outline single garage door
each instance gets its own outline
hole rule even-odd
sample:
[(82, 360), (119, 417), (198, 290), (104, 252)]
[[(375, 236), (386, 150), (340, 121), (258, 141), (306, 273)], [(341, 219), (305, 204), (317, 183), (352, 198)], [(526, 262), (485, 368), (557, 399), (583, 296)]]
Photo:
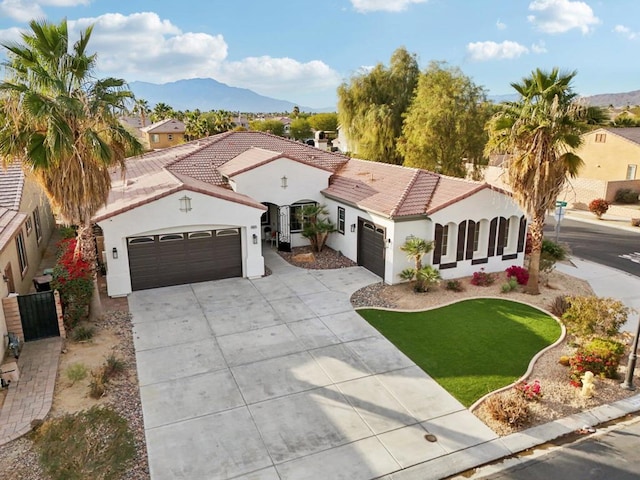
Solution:
[(385, 263), (385, 229), (363, 219), (358, 218), (358, 248), (357, 263), (384, 279)]
[(128, 238), (128, 251), (132, 290), (138, 290), (242, 276), (241, 234), (239, 229), (201, 231), (134, 237)]

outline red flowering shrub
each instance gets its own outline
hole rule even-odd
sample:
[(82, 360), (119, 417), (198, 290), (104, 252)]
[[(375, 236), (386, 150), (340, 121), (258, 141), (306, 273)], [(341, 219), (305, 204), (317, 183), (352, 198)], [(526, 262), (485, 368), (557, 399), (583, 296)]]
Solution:
[(529, 277), (529, 273), (527, 269), (519, 266), (513, 265), (505, 270), (508, 278), (515, 278), (520, 285), (526, 285), (528, 281)]
[(487, 286), (492, 285), (495, 281), (495, 277), (493, 274), (485, 272), (483, 267), (481, 270), (473, 273), (472, 278), (470, 282), (472, 285), (481, 286)]
[(571, 385), (578, 387), (582, 385), (581, 378), (586, 371), (591, 371), (594, 375), (609, 378), (617, 378), (617, 372), (621, 357), (624, 352), (624, 345), (616, 341), (604, 339), (594, 339), (577, 352), (570, 360), (570, 367)]
[(64, 239), (58, 243), (58, 260), (53, 270), (52, 288), (59, 290), (62, 305), (65, 323), (67, 327), (72, 328), (82, 317), (87, 315), (90, 301), (93, 290), (93, 271), (89, 263), (75, 255), (77, 239)]
[(602, 215), (607, 212), (609, 208), (609, 204), (606, 200), (599, 198), (600, 199), (595, 199), (590, 202), (588, 207), (591, 212), (595, 214), (600, 219)]
[(536, 380), (531, 385), (527, 381), (516, 384), (514, 388), (519, 392), (521, 396), (527, 400), (532, 401), (536, 401), (542, 398), (542, 391), (540, 381)]

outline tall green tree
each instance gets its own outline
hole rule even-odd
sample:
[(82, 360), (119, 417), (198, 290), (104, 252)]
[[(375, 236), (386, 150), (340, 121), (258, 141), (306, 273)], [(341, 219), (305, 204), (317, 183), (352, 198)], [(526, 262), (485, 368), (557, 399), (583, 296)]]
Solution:
[[(0, 157), (4, 166), (18, 158), (43, 188), (54, 210), (63, 222), (78, 226), (77, 254), (94, 266), (96, 255), (91, 220), (96, 211), (106, 204), (111, 185), (110, 172), (115, 164), (124, 168), (125, 156), (142, 152), (142, 146), (117, 119), (134, 97), (123, 80), (114, 78), (95, 79), (93, 75), (97, 55), (86, 53), (93, 27), (81, 32), (79, 40), (70, 46), (66, 19), (58, 24), (52, 24), (45, 21), (30, 21), (30, 31), (21, 35), (22, 43), (6, 43), (2, 45), (8, 52), (8, 60), (4, 62), (5, 78), (0, 84), (1, 114), (5, 121), (0, 124)], [(99, 298), (96, 287), (91, 307), (92, 317), (100, 314)]]
[(317, 131), (325, 131), (336, 132), (338, 125), (338, 116), (336, 112), (328, 113), (321, 113), (315, 114), (309, 117), (308, 120), (312, 128)]
[(140, 98), (136, 98), (134, 104), (133, 109), (133, 113), (140, 116), (142, 121), (142, 127), (146, 126), (146, 120), (148, 116), (151, 112), (148, 101), (144, 99)]
[(407, 52), (406, 48), (399, 48), (392, 55), (389, 68), (379, 63), (370, 72), (354, 75), (348, 83), (344, 83), (338, 87), (339, 104), (338, 111), (338, 119), (357, 155), (368, 160), (397, 164), (403, 164), (403, 158), (396, 146), (402, 134), (403, 116), (412, 102), (419, 75), (419, 69), (416, 56)]
[(510, 84), (519, 95), (519, 100), (502, 104), (500, 109), (488, 123), (489, 140), (486, 149), (487, 153), (500, 153), (510, 155), (506, 165), (506, 179), (512, 190), (514, 197), (530, 218), (531, 248), (529, 271), (530, 275), (526, 290), (530, 294), (539, 294), (539, 275), (540, 257), (546, 213), (552, 208), (568, 177), (575, 177), (583, 162), (574, 152), (583, 142), (581, 134), (589, 129), (591, 110), (579, 100), (571, 84), (577, 72), (564, 73), (555, 68), (550, 71), (536, 70), (520, 82)]
[(425, 169), (451, 176), (466, 177), (466, 162), (478, 165), (485, 163), (483, 155), (487, 137), (484, 127), (490, 116), (491, 112), (484, 89), (477, 85), (458, 68), (448, 66), (442, 62), (432, 62), (425, 72), (420, 75), (415, 97), (407, 112), (403, 128), (403, 136), (397, 148), (404, 155), (404, 165)]
[(266, 120), (254, 120), (249, 122), (250, 129), (256, 131), (268, 132), (278, 136), (284, 136), (284, 125), (281, 121), (273, 119), (268, 119)]
[(312, 137), (312, 131), (310, 123), (307, 119), (299, 117), (292, 120), (290, 126), (290, 133), (291, 137), (297, 140), (301, 140)]

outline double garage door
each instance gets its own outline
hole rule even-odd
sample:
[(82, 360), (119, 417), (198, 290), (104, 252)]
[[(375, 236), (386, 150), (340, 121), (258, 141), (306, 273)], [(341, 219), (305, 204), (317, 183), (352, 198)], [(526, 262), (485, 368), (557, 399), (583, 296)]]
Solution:
[(242, 276), (241, 234), (239, 229), (223, 229), (180, 233), (131, 237), (127, 239), (132, 290), (138, 290)]

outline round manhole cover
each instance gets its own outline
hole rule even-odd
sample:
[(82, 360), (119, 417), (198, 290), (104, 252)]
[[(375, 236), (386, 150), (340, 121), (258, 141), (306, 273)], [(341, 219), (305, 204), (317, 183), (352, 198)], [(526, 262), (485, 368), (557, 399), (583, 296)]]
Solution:
[(431, 442), (435, 442), (437, 441), (437, 437), (435, 435), (431, 434), (427, 434), (423, 437), (428, 441)]

